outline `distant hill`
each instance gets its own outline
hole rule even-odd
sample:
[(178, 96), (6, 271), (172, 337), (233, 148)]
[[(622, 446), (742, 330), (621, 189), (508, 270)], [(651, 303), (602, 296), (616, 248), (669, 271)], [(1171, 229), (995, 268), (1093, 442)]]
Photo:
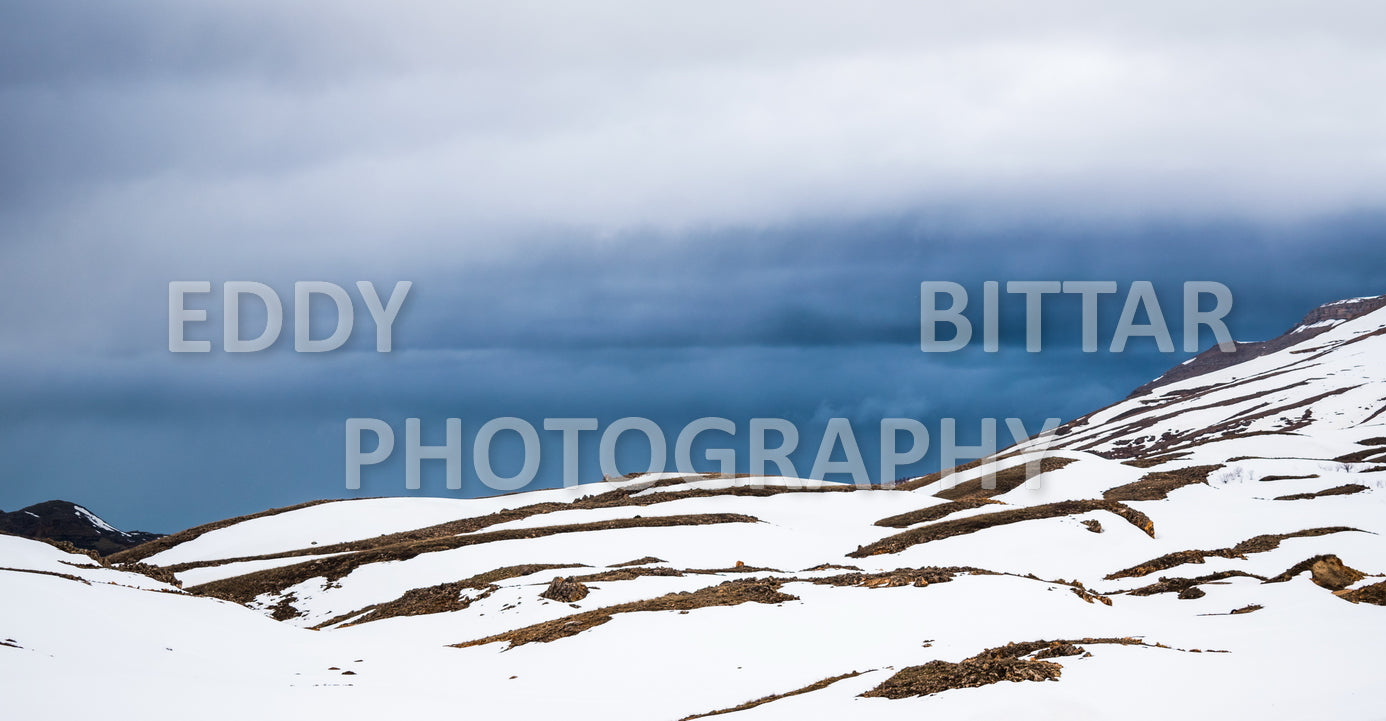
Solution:
[(0, 533), (41, 540), (66, 541), (81, 549), (91, 550), (103, 555), (114, 553), (160, 537), (164, 535), (140, 531), (127, 532), (118, 530), (84, 507), (64, 500), (50, 500), (11, 512), (0, 512)]

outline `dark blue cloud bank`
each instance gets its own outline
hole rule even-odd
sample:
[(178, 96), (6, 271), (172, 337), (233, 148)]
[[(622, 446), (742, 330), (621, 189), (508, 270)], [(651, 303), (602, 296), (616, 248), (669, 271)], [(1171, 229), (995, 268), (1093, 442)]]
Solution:
[[(1002, 297), (1001, 351), (920, 352), (920, 281), (955, 280), (979, 295), (984, 280), (1114, 280), (1123, 291), (1099, 307), (1104, 352), (1131, 281), (1153, 281), (1178, 342), (1182, 282), (1224, 282), (1236, 299), (1226, 324), (1243, 341), (1275, 336), (1320, 302), (1386, 291), (1386, 204), (1381, 196), (1386, 109), (1373, 83), (1386, 60), (1370, 32), (1376, 10), (1342, 2), (1306, 10), (1176, 5), (1120, 16), (1082, 2), (1045, 14), (1007, 2), (962, 11), (883, 3), (867, 18), (813, 5), (738, 4), (659, 13), (638, 5), (598, 3), (580, 13), (536, 2), (488, 12), (420, 4), (383, 11), (364, 5), (136, 4), (99, 8), (16, 2), (0, 14), (0, 509), (61, 497), (87, 504), (117, 525), (161, 531), (313, 498), (404, 494), (403, 419), (422, 418), (425, 442), (441, 443), (445, 418), (462, 418), (466, 441), (490, 418), (649, 417), (665, 429), (671, 458), (678, 430), (703, 415), (736, 421), (735, 438), (707, 434), (694, 450), (731, 446), (745, 471), (749, 418), (787, 418), (801, 429), (798, 471), (807, 474), (827, 418), (849, 418), (874, 478), (880, 418), (917, 418), (935, 435), (933, 451), (897, 476), (935, 470), (940, 419), (957, 418), (963, 443), (976, 442), (981, 418), (1069, 419), (1114, 401), (1186, 357), (1137, 338), (1124, 353), (1081, 353), (1077, 298), (1047, 299), (1043, 353), (1025, 353), (1022, 299)], [(294, 354), (289, 333), (263, 354), (169, 354), (167, 347), (167, 284), (175, 280), (260, 280), (291, 302), (294, 281), (413, 283), (388, 354), (374, 353), (370, 318), (358, 303), (356, 336), (336, 353)], [(343, 425), (349, 416), (387, 420), (401, 437), (394, 459), (365, 470), (360, 492), (344, 490)], [(464, 489), (447, 490), (441, 462), (425, 463), (421, 495), (483, 495), (466, 447)], [(544, 453), (536, 486), (561, 478), (560, 434), (541, 431)], [(220, 300), (190, 302), (211, 312), (190, 337), (219, 338)], [(600, 479), (595, 433), (581, 445), (583, 480)], [(497, 439), (496, 471), (519, 470), (514, 438)], [(645, 454), (634, 436), (617, 449), (625, 468), (642, 467)], [(263, 320), (246, 304), (247, 336)]]

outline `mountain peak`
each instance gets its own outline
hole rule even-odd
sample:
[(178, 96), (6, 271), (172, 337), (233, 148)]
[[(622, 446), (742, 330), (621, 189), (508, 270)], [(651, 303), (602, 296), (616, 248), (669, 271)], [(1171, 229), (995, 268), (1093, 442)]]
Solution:
[(0, 532), (27, 538), (70, 542), (76, 547), (106, 554), (125, 549), (156, 538), (162, 535), (138, 531), (125, 532), (116, 528), (85, 507), (69, 501), (55, 499), (31, 505), (16, 511), (0, 513)]

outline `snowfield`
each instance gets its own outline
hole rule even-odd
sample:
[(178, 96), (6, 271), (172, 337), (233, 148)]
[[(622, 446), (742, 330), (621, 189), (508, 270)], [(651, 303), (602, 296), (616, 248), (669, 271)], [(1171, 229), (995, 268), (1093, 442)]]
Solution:
[[(1292, 332), (1306, 339), (1241, 363), (1157, 387), (955, 472), (882, 489), (783, 478), (653, 475), (475, 500), (392, 498), (319, 503), (183, 532), (97, 561), (41, 542), (0, 535), (0, 663), (7, 718), (99, 716), (118, 719), (383, 718), (424, 713), (519, 719), (585, 718), (681, 719), (720, 710), (737, 719), (958, 719), (1381, 718), (1386, 698), (1377, 652), (1386, 642), (1386, 450), (1386, 308)], [(1051, 464), (1034, 476), (1016, 469), (1030, 460)], [(171, 572), (182, 588), (150, 577)]]

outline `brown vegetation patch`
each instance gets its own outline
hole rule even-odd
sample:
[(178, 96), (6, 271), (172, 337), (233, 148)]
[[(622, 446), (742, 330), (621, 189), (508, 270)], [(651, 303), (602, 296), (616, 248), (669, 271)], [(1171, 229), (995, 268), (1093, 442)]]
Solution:
[(281, 597), (277, 603), (270, 607), (272, 619), (278, 621), (286, 621), (303, 615), (302, 611), (296, 608), (293, 603), (298, 600), (295, 594), (289, 593)]
[(1280, 534), (1264, 534), (1240, 542), (1233, 547), (1210, 550), (1186, 550), (1164, 555), (1129, 568), (1114, 572), (1105, 576), (1105, 581), (1131, 577), (1138, 577), (1186, 564), (1202, 564), (1207, 557), (1216, 557), (1245, 560), (1246, 554), (1267, 552), (1279, 547), (1280, 543), (1286, 539), (1304, 537), (1314, 537), (1342, 532), (1361, 532), (1354, 528), (1337, 526), (1307, 529), (1295, 532)]
[[(1029, 464), (1021, 464), (963, 482), (934, 494), (935, 497), (953, 501), (990, 498), (1014, 490), (1031, 478)], [(1037, 464), (1039, 472), (1034, 475), (1060, 470), (1077, 459), (1055, 456), (1043, 457)]]
[(890, 536), (858, 549), (845, 555), (854, 558), (862, 558), (874, 555), (899, 552), (914, 545), (972, 533), (993, 527), (1025, 521), (1068, 516), (1099, 510), (1107, 511), (1122, 517), (1152, 537), (1154, 533), (1154, 523), (1144, 514), (1116, 501), (1101, 499), (1065, 501), (1028, 507), (1010, 509), (958, 519), (944, 520)]
[(172, 571), (166, 568), (147, 564), (140, 562), (126, 562), (110, 566), (115, 570), (140, 574), (155, 580), (180, 588), (183, 584)]
[(729, 567), (713, 569), (683, 569), (683, 573), (695, 574), (714, 575), (730, 573), (741, 573), (770, 572), (783, 573), (780, 569), (747, 565), (743, 562), (737, 560), (736, 565)]
[(1146, 501), (1166, 499), (1169, 492), (1188, 485), (1197, 484), (1206, 484), (1208, 475), (1223, 466), (1219, 465), (1196, 466), (1170, 471), (1148, 473), (1136, 481), (1109, 489), (1102, 494), (1105, 499), (1116, 501)]
[(1375, 447), (1348, 453), (1337, 457), (1332, 460), (1345, 463), (1351, 463), (1386, 460), (1386, 449), (1379, 447)]
[(1193, 578), (1175, 577), (1171, 578), (1161, 577), (1156, 583), (1143, 587), (1127, 591), (1126, 594), (1136, 596), (1147, 596), (1165, 593), (1179, 593), (1181, 598), (1195, 598), (1199, 596), (1184, 595), (1184, 591), (1202, 584), (1237, 577), (1245, 577), (1252, 578), (1265, 582), (1265, 577), (1236, 570), (1232, 571), (1223, 571)]
[(1122, 464), (1140, 468), (1149, 468), (1166, 463), (1185, 459), (1193, 453), (1190, 451), (1178, 451), (1164, 454), (1146, 456), (1122, 461)]
[(855, 671), (827, 678), (801, 688), (789, 692), (770, 695), (732, 707), (684, 717), (681, 721), (690, 721), (696, 719), (748, 710), (774, 701), (823, 689), (839, 681), (858, 676), (863, 672)]
[(1343, 532), (1363, 532), (1356, 528), (1340, 526), (1307, 529), (1295, 532), (1280, 534), (1267, 534), (1259, 535), (1236, 544), (1233, 548), (1234, 552), (1242, 554), (1266, 552), (1278, 548), (1281, 542), (1290, 538), (1309, 537), (1315, 537)]
[(958, 574), (969, 574), (992, 575), (994, 572), (972, 567), (923, 567), (921, 568), (902, 568), (875, 573), (855, 572), (820, 578), (800, 579), (781, 579), (786, 581), (793, 580), (815, 584), (842, 587), (856, 586), (870, 588), (882, 588), (908, 586), (923, 587), (933, 584), (949, 582)]
[(1285, 480), (1296, 480), (1317, 478), (1318, 474), (1309, 474), (1305, 475), (1271, 475), (1265, 476), (1259, 479), (1260, 482), (1269, 482)]
[(1129, 638), (1094, 638), (1016, 643), (986, 650), (972, 657), (956, 663), (938, 660), (900, 670), (884, 682), (861, 696), (897, 699), (930, 695), (953, 689), (980, 687), (1004, 681), (1012, 682), (1058, 680), (1062, 668), (1060, 664), (1042, 659), (1080, 655), (1085, 652), (1081, 645), (1107, 644), (1146, 645), (1141, 640)]
[(935, 521), (957, 512), (992, 504), (1001, 504), (1002, 502), (984, 498), (971, 498), (962, 500), (951, 501), (877, 520), (874, 525), (883, 527), (904, 528), (914, 524)]
[(861, 571), (861, 568), (851, 565), (844, 565), (828, 563), (824, 563), (803, 570), (803, 572), (810, 572), (828, 570), (838, 570)]
[(1082, 523), (1086, 529), (1094, 533), (1102, 533), (1104, 530), (1099, 520), (1093, 519), (1083, 520)]
[(620, 604), (576, 614), (479, 639), (452, 645), (461, 648), (499, 642), (508, 642), (507, 650), (528, 643), (546, 643), (571, 636), (609, 621), (616, 615), (624, 613), (673, 610), (686, 611), (715, 606), (733, 606), (750, 602), (768, 604), (775, 604), (799, 599), (778, 591), (785, 581), (780, 579), (756, 578), (734, 580), (692, 592), (677, 592), (646, 600)]
[[(357, 618), (345, 627), (401, 616), (424, 615), (462, 610), (498, 589), (495, 584), (499, 581), (528, 575), (545, 570), (578, 566), (583, 564), (527, 564), (499, 568), (458, 581), (409, 590), (395, 600), (377, 604), (337, 616), (314, 627), (319, 630), (353, 618)], [(462, 592), (467, 590), (480, 590), (486, 592), (475, 599), (462, 596)]]
[(572, 577), (575, 582), (583, 582), (627, 581), (647, 576), (658, 576), (679, 577), (683, 576), (684, 572), (673, 568), (661, 566), (651, 567), (632, 567), (614, 569)]
[(1386, 582), (1381, 582), (1343, 593), (1341, 597), (1354, 603), (1365, 603), (1382, 606), (1386, 606)]
[(637, 559), (621, 563), (611, 564), (607, 567), (612, 568), (618, 568), (651, 564), (656, 563), (664, 563), (667, 561), (651, 556), (647, 556)]
[(1276, 497), (1274, 500), (1301, 500), (1310, 499), (1327, 496), (1344, 495), (1348, 495), (1370, 490), (1367, 486), (1356, 484), (1347, 484), (1312, 493), (1302, 493)]
[(262, 594), (277, 592), (312, 578), (323, 577), (329, 582), (338, 580), (357, 568), (372, 563), (407, 560), (422, 554), (499, 541), (536, 538), (559, 534), (641, 527), (666, 527), (728, 523), (754, 523), (759, 519), (739, 514), (696, 514), (692, 515), (625, 518), (594, 522), (507, 530), (441, 537), (394, 544), (349, 554), (321, 558), (286, 566), (258, 571), (193, 587), (190, 591), (243, 604)]

